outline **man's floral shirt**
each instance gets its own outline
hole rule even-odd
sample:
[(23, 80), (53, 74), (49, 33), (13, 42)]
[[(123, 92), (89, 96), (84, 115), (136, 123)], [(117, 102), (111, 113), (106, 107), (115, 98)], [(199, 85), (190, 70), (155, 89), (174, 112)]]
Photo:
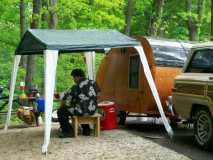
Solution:
[(70, 88), (65, 94), (63, 98), (64, 102), (65, 100), (65, 105), (68, 109), (68, 110), (71, 114), (72, 115), (92, 115), (96, 111), (97, 105), (97, 95), (100, 90), (99, 89), (96, 82), (92, 80), (84, 79), (80, 79), (78, 83)]

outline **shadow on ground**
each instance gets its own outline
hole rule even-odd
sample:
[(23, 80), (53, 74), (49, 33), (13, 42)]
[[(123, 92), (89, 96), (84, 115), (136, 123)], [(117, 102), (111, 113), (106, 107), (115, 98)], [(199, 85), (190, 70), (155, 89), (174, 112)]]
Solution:
[(174, 134), (175, 132), (173, 139), (170, 139), (167, 134), (163, 125), (159, 124), (155, 124), (152, 122), (143, 121), (135, 120), (128, 120), (125, 126), (121, 126), (121, 129), (130, 130), (132, 133), (150, 140), (164, 147), (166, 147), (176, 152), (184, 155), (193, 160), (212, 160), (213, 158), (213, 148), (212, 151), (205, 151), (196, 146), (196, 145), (193, 138), (193, 130), (192, 126), (191, 128), (185, 126), (178, 127), (174, 129)]

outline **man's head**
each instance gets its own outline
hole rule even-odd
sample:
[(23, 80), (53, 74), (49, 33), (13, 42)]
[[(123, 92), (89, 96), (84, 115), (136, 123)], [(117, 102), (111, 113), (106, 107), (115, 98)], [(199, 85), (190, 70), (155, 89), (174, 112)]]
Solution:
[(72, 69), (71, 75), (73, 78), (76, 84), (80, 79), (85, 77), (84, 71), (81, 69), (74, 69), (73, 71)]

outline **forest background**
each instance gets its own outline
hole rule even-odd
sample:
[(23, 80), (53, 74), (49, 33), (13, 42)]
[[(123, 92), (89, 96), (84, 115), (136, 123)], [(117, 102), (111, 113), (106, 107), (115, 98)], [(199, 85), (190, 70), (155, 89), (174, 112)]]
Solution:
[[(29, 28), (74, 29), (115, 29), (128, 35), (133, 36), (148, 36), (181, 40), (204, 41), (210, 40), (212, 36), (212, 0), (0, 0), (0, 86), (5, 87), (4, 94), (8, 94), (12, 64), (15, 50), (19, 42), (25, 31)], [(43, 82), (44, 76), (43, 67), (43, 55), (39, 56), (25, 56), (21, 61), (16, 87), (16, 92), (20, 81), (26, 81), (26, 90), (37, 85), (41, 93), (43, 90)], [(80, 68), (86, 70), (83, 54), (61, 54), (59, 60), (57, 70), (56, 91), (60, 92), (65, 90), (73, 84), (70, 73), (73, 68)], [(97, 68), (104, 56), (103, 54), (97, 54), (96, 63)], [(0, 110), (6, 110), (6, 107)]]

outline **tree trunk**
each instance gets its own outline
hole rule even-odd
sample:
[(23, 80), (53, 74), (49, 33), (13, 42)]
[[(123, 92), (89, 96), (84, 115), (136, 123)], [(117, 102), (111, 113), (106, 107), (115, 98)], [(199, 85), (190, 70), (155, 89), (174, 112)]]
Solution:
[(163, 31), (161, 30), (162, 18), (163, 12), (164, 0), (153, 0), (153, 9), (152, 14), (150, 18), (149, 27), (148, 32), (150, 36), (158, 36), (160, 33), (160, 35), (164, 34), (162, 33)]
[(211, 41), (213, 41), (213, 0), (211, 0)]
[(205, 0), (198, 0), (197, 4), (197, 8), (198, 20), (199, 25), (200, 24), (202, 20), (203, 15), (204, 1)]
[(192, 15), (192, 0), (186, 0), (186, 5), (187, 13), (189, 14), (188, 19), (188, 24), (189, 36), (189, 40), (193, 41), (197, 40), (197, 27), (195, 23), (193, 22)]
[(39, 28), (40, 16), (41, 4), (41, 0), (33, 0), (33, 10), (32, 19), (31, 28), (34, 29)]
[(89, 4), (92, 5), (94, 5), (94, 0), (89, 0)]
[(48, 24), (50, 29), (55, 29), (57, 26), (57, 20), (58, 22), (57, 15), (57, 6), (56, 8), (57, 4), (57, 0), (49, 0), (49, 23)]
[(25, 9), (25, 4), (24, 0), (20, 0), (20, 36), (21, 38), (24, 34), (26, 29), (26, 24)]
[(164, 0), (157, 0), (156, 5), (155, 9), (156, 7), (156, 12), (157, 22), (156, 20), (157, 24), (157, 35), (155, 36), (161, 35), (159, 36), (163, 36), (163, 30), (161, 29), (162, 27), (161, 28), (162, 24), (162, 20), (163, 12)]
[(42, 0), (42, 9), (43, 11), (41, 17), (42, 22), (45, 22), (46, 25), (48, 22), (48, 0)]
[[(149, 21), (148, 25), (149, 23), (148, 28), (147, 35), (149, 36), (153, 36), (155, 33), (154, 21), (155, 17), (154, 12), (155, 14), (155, 0), (153, 0), (152, 9), (152, 14), (150, 16)], [(147, 15), (148, 17), (148, 14)]]
[[(24, 0), (20, 0), (20, 7), (19, 5), (20, 9), (20, 38), (22, 38), (26, 30), (26, 24), (25, 9), (25, 4)], [(27, 56), (22, 56), (21, 58), (20, 65), (24, 67), (25, 68), (26, 68), (27, 60)]]
[[(28, 93), (30, 88), (32, 88), (33, 78), (35, 70), (35, 56), (33, 55), (28, 55), (27, 58), (27, 66), (25, 82), (26, 84), (26, 92)], [(35, 29), (38, 28), (39, 28), (40, 13), (41, 5), (41, 0), (33, 0), (33, 10), (32, 19), (31, 28)]]
[(186, 23), (188, 23), (189, 37), (190, 40), (195, 41), (199, 40), (200, 24), (201, 26), (203, 13), (204, 1), (202, 0), (198, 0), (197, 3), (197, 19), (193, 20), (192, 15), (192, 0), (186, 0), (186, 6), (188, 15), (189, 14), (188, 18), (188, 22)]
[(197, 38), (199, 41), (200, 29), (202, 22), (203, 14), (204, 4), (204, 0), (198, 0), (197, 5), (197, 13), (198, 17), (197, 22), (197, 36), (198, 36)]
[(125, 29), (125, 33), (126, 35), (130, 35), (131, 27), (131, 21), (133, 9), (134, 4), (132, 3), (134, 3), (133, 0), (128, 0), (128, 5), (127, 6), (125, 20), (126, 24)]

